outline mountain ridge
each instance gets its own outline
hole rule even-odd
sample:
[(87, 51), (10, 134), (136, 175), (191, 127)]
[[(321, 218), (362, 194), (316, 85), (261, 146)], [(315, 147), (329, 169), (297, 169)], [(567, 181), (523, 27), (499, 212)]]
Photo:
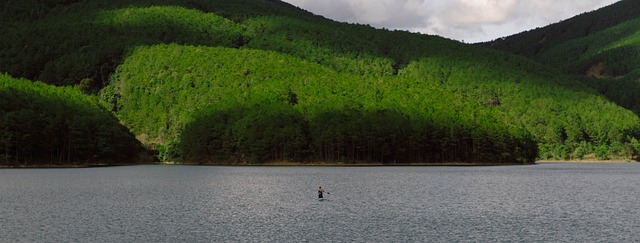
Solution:
[[(492, 41), (478, 43), (478, 45), (493, 47), (524, 56), (532, 57), (544, 51), (548, 46), (552, 46), (566, 41), (586, 36), (603, 30), (610, 27), (635, 18), (640, 17), (640, 2), (629, 0), (623, 0), (611, 5), (603, 7), (599, 9), (583, 13), (565, 20), (552, 24), (508, 36), (498, 38)], [(531, 43), (532, 41), (536, 43), (535, 45), (524, 45), (519, 43)], [(595, 18), (594, 14), (599, 14)]]

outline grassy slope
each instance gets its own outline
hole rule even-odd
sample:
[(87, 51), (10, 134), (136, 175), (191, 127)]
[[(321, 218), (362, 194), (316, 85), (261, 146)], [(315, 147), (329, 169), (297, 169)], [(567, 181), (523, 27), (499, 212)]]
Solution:
[[(85, 90), (99, 90), (109, 83), (110, 75), (121, 65), (102, 96), (138, 137), (148, 144), (158, 144), (168, 158), (186, 151), (173, 152), (187, 128), (205, 118), (214, 119), (220, 111), (228, 117), (246, 108), (258, 116), (255, 105), (272, 104), (269, 109), (298, 117), (313, 129), (318, 117), (329, 116), (328, 120), (353, 116), (347, 112), (354, 109), (360, 118), (398, 117), (392, 121), (412, 120), (409, 132), (420, 124), (440, 124), (439, 132), (448, 126), (460, 134), (433, 134), (442, 151), (443, 139), (470, 137), (470, 143), (490, 144), (490, 153), (510, 153), (504, 144), (513, 139), (526, 144), (526, 133), (531, 133), (542, 149), (543, 157), (581, 156), (603, 146), (609, 150), (604, 155), (631, 155), (626, 149), (627, 135), (637, 132), (639, 122), (637, 117), (601, 98), (573, 79), (524, 59), (435, 37), (373, 29), (369, 27), (335, 23), (276, 1), (202, 1), (135, 1), (81, 1), (74, 3), (62, 1), (47, 14), (36, 18), (28, 18), (35, 13), (23, 12), (21, 17), (3, 19), (8, 38), (2, 38), (4, 48), (0, 53), (3, 70), (18, 76), (41, 79), (54, 84), (80, 84)], [(298, 99), (295, 108), (286, 107), (294, 93)], [(390, 109), (394, 115), (369, 115)], [(380, 154), (366, 159), (384, 159), (389, 154)], [(353, 149), (367, 146), (351, 141)], [(399, 145), (382, 141), (378, 146)], [(340, 151), (332, 159), (340, 159)], [(492, 157), (476, 152), (476, 156)], [(311, 145), (314, 150), (323, 144)]]

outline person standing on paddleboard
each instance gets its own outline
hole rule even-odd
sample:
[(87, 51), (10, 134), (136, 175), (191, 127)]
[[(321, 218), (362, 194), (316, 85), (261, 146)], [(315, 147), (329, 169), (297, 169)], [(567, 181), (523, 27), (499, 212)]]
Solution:
[(326, 191), (320, 186), (319, 185), (318, 192), (318, 198), (321, 199), (323, 198), (323, 193)]

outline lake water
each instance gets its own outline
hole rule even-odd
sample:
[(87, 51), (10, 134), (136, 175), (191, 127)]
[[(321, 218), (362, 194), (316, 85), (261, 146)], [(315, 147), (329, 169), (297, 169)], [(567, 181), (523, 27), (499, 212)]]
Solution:
[[(466, 167), (213, 167), (191, 166), (138, 166), (74, 169), (0, 169), (0, 241), (7, 242), (310, 242), (511, 242), (515, 241), (534, 242), (638, 242), (640, 236), (640, 163), (546, 163), (528, 166)], [(330, 193), (324, 201), (317, 201), (316, 188), (321, 185)]]

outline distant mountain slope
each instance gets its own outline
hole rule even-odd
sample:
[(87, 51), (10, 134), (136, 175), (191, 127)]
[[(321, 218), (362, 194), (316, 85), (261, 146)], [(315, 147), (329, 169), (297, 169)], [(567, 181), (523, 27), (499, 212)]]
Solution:
[(640, 17), (640, 2), (633, 0), (622, 0), (612, 5), (590, 12), (582, 14), (561, 22), (544, 27), (535, 29), (481, 44), (528, 57), (534, 57), (547, 52), (554, 48), (558, 45), (578, 39), (586, 37), (630, 20)]
[[(333, 22), (281, 2), (260, 0), (68, 1), (51, 2), (33, 0), (33, 6), (47, 11), (30, 11), (22, 9), (2, 18), (4, 36), (0, 38), (0, 71), (59, 85), (77, 85), (85, 91), (99, 93), (100, 98), (145, 145), (158, 151), (160, 159), (196, 162), (260, 162), (278, 160), (308, 161), (313, 160), (397, 163), (420, 162), (483, 162), (530, 163), (536, 158), (582, 158), (586, 156), (630, 158), (636, 155), (635, 137), (640, 129), (638, 117), (606, 100), (575, 79), (525, 58), (436, 37)], [(24, 5), (9, 0), (13, 7)]]
[(532, 58), (550, 66), (557, 67), (569, 73), (584, 76), (585, 83), (593, 87), (598, 91), (617, 103), (640, 114), (640, 83), (636, 80), (640, 79), (640, 2), (631, 0), (624, 0), (612, 5), (593, 12), (583, 14), (562, 22), (542, 28), (533, 30), (487, 43), (481, 44), (494, 48), (511, 52)]

